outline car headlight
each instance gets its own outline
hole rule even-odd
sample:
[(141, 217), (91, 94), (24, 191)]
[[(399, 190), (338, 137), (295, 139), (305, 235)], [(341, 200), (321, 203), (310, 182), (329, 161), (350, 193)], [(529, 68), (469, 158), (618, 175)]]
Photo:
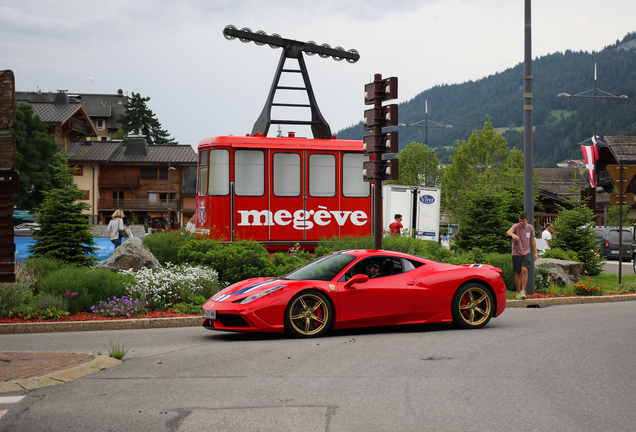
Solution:
[(249, 296), (242, 300), (240, 303), (242, 305), (250, 303), (257, 299), (283, 287), (287, 285), (280, 285), (268, 289), (259, 293)]

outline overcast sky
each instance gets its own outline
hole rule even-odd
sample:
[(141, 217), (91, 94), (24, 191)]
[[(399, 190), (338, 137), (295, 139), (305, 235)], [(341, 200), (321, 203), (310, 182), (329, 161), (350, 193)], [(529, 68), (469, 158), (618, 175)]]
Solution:
[[(17, 91), (44, 91), (67, 90), (71, 93), (116, 93), (118, 89), (152, 98), (148, 103), (165, 129), (181, 143), (196, 146), (202, 138), (220, 135), (243, 135), (250, 132), (266, 101), (282, 50), (223, 38), (222, 31), (226, 25), (278, 34), (284, 38), (358, 50), (361, 58), (356, 64), (315, 56), (304, 56), (319, 107), (334, 133), (361, 120), (364, 110), (363, 89), (376, 73), (399, 77), (399, 104), (434, 86), (476, 80), (519, 64), (524, 59), (524, 0), (403, 0), (399, 1), (359, 0), (209, 0), (124, 0), (96, 1), (0, 0), (0, 70), (14, 70)], [(598, 51), (636, 29), (636, 0), (533, 0), (532, 5), (533, 57), (569, 50)], [(300, 127), (282, 126), (284, 133), (294, 129), (299, 135), (312, 136)], [(602, 87), (602, 65), (598, 65), (598, 83)], [(429, 119), (434, 119), (435, 106), (429, 106)], [(273, 126), (268, 135), (276, 134)]]

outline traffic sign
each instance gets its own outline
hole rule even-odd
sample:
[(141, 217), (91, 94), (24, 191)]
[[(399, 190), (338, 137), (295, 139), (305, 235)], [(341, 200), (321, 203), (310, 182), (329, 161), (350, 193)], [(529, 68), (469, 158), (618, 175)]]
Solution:
[(634, 204), (635, 200), (634, 194), (630, 193), (612, 193), (609, 197), (610, 205), (617, 205), (621, 204), (630, 206)]
[(618, 189), (619, 193), (625, 192), (627, 185), (629, 185), (632, 179), (636, 173), (636, 165), (621, 165), (614, 164), (608, 165), (606, 167), (608, 173), (613, 180)]

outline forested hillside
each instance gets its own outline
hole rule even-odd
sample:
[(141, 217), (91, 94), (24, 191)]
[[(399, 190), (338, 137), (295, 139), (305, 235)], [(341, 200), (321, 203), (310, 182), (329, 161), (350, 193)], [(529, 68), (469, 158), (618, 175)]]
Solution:
[[(628, 95), (628, 100), (597, 99), (597, 135), (609, 135), (636, 134), (636, 31), (599, 52), (575, 52), (555, 53), (533, 60), (533, 87), (534, 163), (536, 167), (552, 167), (565, 160), (583, 158), (578, 144), (590, 138), (593, 134), (594, 100), (581, 98), (559, 99), (557, 95), (563, 92), (571, 94), (581, 93), (594, 88), (594, 64), (597, 63), (597, 88), (615, 95)], [(523, 149), (523, 62), (515, 67), (479, 80), (460, 84), (436, 86), (399, 105), (399, 119), (401, 123), (414, 123), (424, 119), (426, 99), (429, 107), (429, 121), (452, 125), (453, 129), (428, 128), (428, 146), (436, 149), (436, 156), (446, 164), (457, 140), (467, 140), (473, 130), (481, 130), (490, 114), (494, 127), (507, 139), (509, 146)], [(399, 128), (401, 149), (411, 142), (425, 143), (425, 128)], [(337, 132), (340, 139), (362, 139), (364, 132), (361, 123)]]

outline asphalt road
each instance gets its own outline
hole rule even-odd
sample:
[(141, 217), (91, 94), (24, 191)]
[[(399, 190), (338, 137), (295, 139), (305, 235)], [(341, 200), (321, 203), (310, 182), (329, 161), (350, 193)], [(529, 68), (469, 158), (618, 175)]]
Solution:
[(0, 421), (0, 431), (199, 431), (456, 431), (461, 430), (516, 431), (632, 431), (636, 422), (636, 410), (632, 409), (636, 394), (636, 337), (636, 301), (557, 306), (538, 309), (509, 309), (482, 330), (455, 330), (451, 325), (427, 325), (332, 332), (321, 339), (297, 340), (283, 336), (218, 333), (195, 327), (185, 328), (68, 333), (0, 335), (0, 350), (13, 351), (107, 352), (109, 343), (122, 343), (131, 349), (122, 364), (64, 384), (6, 396), (26, 396), (10, 406)]

